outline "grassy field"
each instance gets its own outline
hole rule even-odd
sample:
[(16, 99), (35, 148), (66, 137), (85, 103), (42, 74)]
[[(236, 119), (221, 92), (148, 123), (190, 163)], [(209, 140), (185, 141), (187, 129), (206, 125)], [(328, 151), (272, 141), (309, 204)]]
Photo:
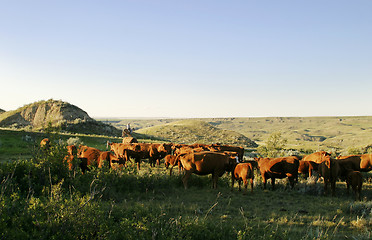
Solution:
[[(211, 189), (211, 176), (192, 176), (189, 183), (190, 189), (184, 190), (178, 169), (172, 177), (163, 166), (151, 168), (145, 160), (139, 173), (133, 165), (121, 171), (114, 171), (107, 169), (93, 169), (83, 176), (79, 171), (69, 172), (62, 162), (64, 152), (56, 149), (50, 154), (32, 155), (30, 143), (23, 139), (25, 134), (36, 140), (46, 137), (41, 133), (29, 133), (17, 131), (1, 130), (1, 150), (0, 179), (2, 183), (0, 194), (0, 238), (5, 239), (126, 239), (370, 239), (372, 232), (372, 185), (370, 179), (364, 183), (362, 202), (355, 202), (352, 195), (347, 195), (345, 183), (337, 182), (336, 198), (323, 194), (323, 182), (306, 181), (303, 177), (293, 190), (287, 188), (287, 180), (278, 181), (278, 190), (263, 190), (261, 178), (257, 173), (253, 193), (237, 192), (237, 185), (231, 192), (230, 177), (225, 174), (219, 181), (218, 190)], [(78, 135), (85, 144), (105, 150), (107, 137)], [(76, 135), (55, 136), (66, 140)], [(120, 139), (110, 139), (119, 143)], [(35, 159), (30, 159), (31, 154)]]

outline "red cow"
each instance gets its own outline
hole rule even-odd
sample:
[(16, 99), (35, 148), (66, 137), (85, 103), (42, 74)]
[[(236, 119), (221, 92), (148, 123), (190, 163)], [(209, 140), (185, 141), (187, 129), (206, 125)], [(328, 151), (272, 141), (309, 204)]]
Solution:
[(236, 180), (238, 181), (239, 191), (241, 191), (241, 182), (243, 181), (244, 186), (247, 192), (248, 180), (250, 178), (251, 192), (253, 192), (254, 169), (254, 166), (257, 165), (257, 162), (252, 161), (252, 162), (241, 163), (237, 164), (232, 172), (231, 179), (232, 177), (232, 183), (231, 190), (233, 190), (234, 184), (234, 180)]
[(294, 187), (294, 183), (298, 179), (299, 157), (295, 156), (289, 156), (291, 157), (271, 158), (254, 158), (258, 163), (259, 168), (263, 179), (264, 189), (266, 189), (266, 183), (268, 178), (272, 179), (271, 180), (272, 186), (273, 191), (275, 188), (275, 178), (283, 178), (288, 177), (292, 188)]
[(322, 162), (330, 159), (331, 155), (330, 153), (323, 151), (318, 151), (320, 152), (316, 152), (309, 155), (304, 156), (302, 159), (304, 161), (312, 161), (319, 164)]
[[(81, 161), (80, 166), (83, 173), (87, 170), (89, 170), (88, 166), (95, 165), (101, 168), (105, 164), (106, 160), (111, 168), (112, 164), (112, 163), (116, 163), (123, 164), (123, 162), (117, 157), (111, 153), (109, 152), (102, 152), (99, 150), (95, 148), (84, 146), (80, 146), (78, 152), (78, 157)], [(115, 168), (117, 167), (112, 167)]]
[(177, 164), (178, 165), (179, 173), (180, 173), (182, 169), (183, 171), (183, 167), (179, 159), (179, 157), (177, 160), (177, 156), (173, 155), (166, 155), (164, 159), (165, 161), (165, 166), (167, 170), (171, 165), (169, 174), (172, 175), (172, 171), (173, 167)]
[(233, 166), (236, 161), (236, 159), (222, 153), (206, 151), (204, 152), (198, 152), (181, 155), (177, 156), (179, 159), (186, 172), (182, 179), (185, 189), (189, 186), (187, 184), (188, 180), (192, 173), (199, 175), (205, 175), (212, 174), (212, 188), (217, 188), (217, 184), (218, 178), (222, 176), (226, 171), (231, 171)]

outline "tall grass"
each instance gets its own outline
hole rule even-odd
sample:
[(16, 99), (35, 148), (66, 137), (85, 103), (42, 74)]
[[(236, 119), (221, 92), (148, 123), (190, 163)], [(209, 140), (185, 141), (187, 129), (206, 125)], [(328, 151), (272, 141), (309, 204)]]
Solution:
[[(63, 145), (53, 147), (52, 152), (34, 151), (32, 159), (9, 162), (0, 164), (0, 238), (5, 239), (142, 239), (338, 239), (342, 238), (369, 239), (371, 232), (371, 218), (370, 201), (355, 203), (348, 197), (340, 194), (346, 190), (344, 186), (338, 186), (338, 197), (334, 198), (312, 190), (323, 185), (314, 181), (301, 180), (294, 190), (289, 189), (285, 180), (278, 181), (276, 191), (262, 189), (262, 182), (257, 174), (253, 193), (244, 194), (236, 189), (230, 191), (230, 176), (225, 174), (218, 182), (218, 190), (211, 189), (211, 177), (192, 175), (189, 184), (189, 189), (185, 190), (181, 181), (182, 175), (176, 173), (171, 177), (163, 167), (150, 168), (146, 160), (139, 172), (134, 165), (120, 171), (114, 171), (107, 168), (93, 168), (84, 175), (79, 170), (69, 171), (63, 160), (65, 152)], [(371, 186), (367, 184), (364, 195), (370, 200)]]

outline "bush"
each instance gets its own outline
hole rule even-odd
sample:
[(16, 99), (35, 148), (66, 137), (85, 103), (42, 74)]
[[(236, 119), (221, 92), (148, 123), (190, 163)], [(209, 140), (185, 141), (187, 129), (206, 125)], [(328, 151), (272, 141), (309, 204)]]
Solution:
[(281, 138), (281, 133), (279, 132), (275, 132), (274, 134), (273, 132), (263, 146), (259, 146), (257, 149), (258, 154), (265, 157), (280, 157), (285, 155), (285, 151), (283, 150), (287, 142), (287, 139), (285, 139)]

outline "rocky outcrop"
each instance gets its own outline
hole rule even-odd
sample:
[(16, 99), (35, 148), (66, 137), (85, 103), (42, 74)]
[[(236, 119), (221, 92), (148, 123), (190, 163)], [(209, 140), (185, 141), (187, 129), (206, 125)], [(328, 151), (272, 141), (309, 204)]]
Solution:
[(26, 105), (16, 110), (6, 112), (0, 115), (0, 127), (24, 128), (26, 127), (35, 130), (41, 129), (47, 127), (50, 122), (52, 126), (59, 127), (63, 130), (81, 133), (87, 133), (116, 136), (116, 135), (120, 135), (121, 131), (110, 125), (95, 121), (83, 110), (76, 106), (69, 103), (58, 100), (51, 100), (45, 101), (41, 101)]

